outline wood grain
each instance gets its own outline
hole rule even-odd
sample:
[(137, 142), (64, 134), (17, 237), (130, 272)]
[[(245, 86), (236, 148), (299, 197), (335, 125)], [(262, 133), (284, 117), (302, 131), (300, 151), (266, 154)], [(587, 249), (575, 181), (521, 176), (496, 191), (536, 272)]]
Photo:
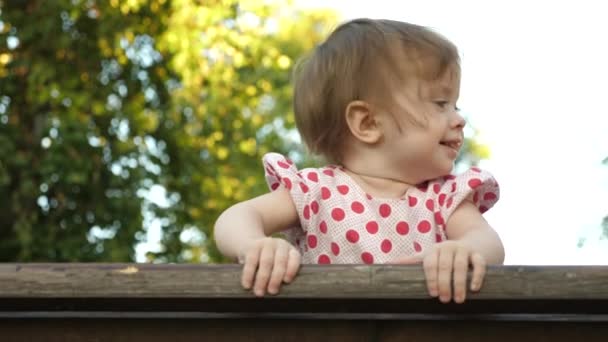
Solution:
[(176, 341), (505, 341), (570, 341), (577, 339), (588, 341), (608, 341), (608, 266), (490, 266), (481, 292), (469, 295), (465, 304), (443, 304), (427, 295), (423, 271), (420, 266), (356, 265), (303, 266), (295, 281), (276, 296), (257, 298), (239, 285), (241, 269), (239, 265), (217, 265), (83, 264), (58, 263), (54, 264), (0, 264), (0, 333), (2, 341)]
[[(0, 298), (174, 298), (251, 298), (253, 294), (240, 288), (240, 266), (236, 265), (148, 264), (115, 264), (77, 263), (25, 264), (0, 264)], [(277, 298), (309, 298), (404, 299), (429, 299), (421, 266), (353, 265), (333, 265), (325, 266), (307, 265), (302, 267), (297, 278), (292, 284), (284, 286)], [(608, 266), (495, 266), (489, 267), (481, 293), (469, 294), (469, 300), (523, 300), (608, 299)]]

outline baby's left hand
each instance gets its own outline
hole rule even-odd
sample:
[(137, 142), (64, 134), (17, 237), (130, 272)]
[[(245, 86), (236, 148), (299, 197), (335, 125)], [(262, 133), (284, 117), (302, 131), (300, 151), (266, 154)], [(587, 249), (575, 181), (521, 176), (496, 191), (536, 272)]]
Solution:
[(433, 297), (439, 296), (440, 302), (447, 303), (453, 299), (457, 303), (464, 303), (466, 296), (466, 283), (469, 264), (473, 269), (470, 287), (471, 291), (478, 291), (481, 287), (486, 271), (486, 259), (479, 253), (474, 251), (468, 246), (458, 241), (453, 240), (439, 243), (432, 249), (422, 256), (410, 256), (397, 259), (392, 263), (401, 264), (414, 264), (422, 262), (424, 268), (429, 294)]

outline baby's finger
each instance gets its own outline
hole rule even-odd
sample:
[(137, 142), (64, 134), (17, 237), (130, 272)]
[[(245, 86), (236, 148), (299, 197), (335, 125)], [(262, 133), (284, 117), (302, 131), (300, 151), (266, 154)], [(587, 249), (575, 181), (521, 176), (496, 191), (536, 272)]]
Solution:
[(429, 290), (429, 295), (433, 297), (437, 297), (439, 293), (438, 288), (438, 250), (435, 250), (424, 258), (423, 264), (427, 286), (428, 292)]
[(446, 303), (450, 301), (452, 297), (452, 277), (454, 257), (454, 252), (450, 249), (444, 249), (439, 251), (438, 268), (438, 283), (439, 297), (441, 302)]
[(275, 246), (272, 244), (266, 244), (262, 250), (260, 256), (259, 266), (256, 275), (255, 279), (254, 292), (256, 296), (263, 296), (264, 294), (270, 277), (274, 262)]
[(464, 250), (457, 250), (456, 254), (454, 258), (453, 282), (454, 294), (454, 301), (457, 303), (463, 303), (466, 298), (466, 291), (468, 267), (469, 255), (468, 251)]
[(259, 248), (253, 248), (247, 253), (244, 258), (244, 264), (241, 279), (241, 283), (244, 289), (249, 289), (252, 287), (253, 282), (258, 265), (259, 259), (259, 255), (260, 251)]
[(473, 272), (471, 282), (471, 291), (480, 291), (486, 271), (486, 263), (485, 259), (481, 254), (477, 253), (473, 253), (471, 256), (471, 263), (473, 267)]
[(288, 259), (286, 271), (284, 277), (284, 282), (289, 283), (293, 280), (297, 273), (299, 269), (301, 262), (301, 256), (299, 252), (294, 248), (290, 248), (288, 255)]
[(288, 258), (288, 249), (284, 246), (280, 246), (275, 250), (274, 261), (272, 271), (268, 285), (268, 294), (277, 294), (281, 285), (286, 269)]

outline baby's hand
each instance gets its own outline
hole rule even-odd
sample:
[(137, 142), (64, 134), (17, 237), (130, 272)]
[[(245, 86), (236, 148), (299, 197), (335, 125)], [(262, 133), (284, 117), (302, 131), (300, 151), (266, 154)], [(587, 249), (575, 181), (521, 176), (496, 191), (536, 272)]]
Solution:
[(260, 297), (264, 295), (266, 291), (270, 294), (277, 294), (282, 282), (288, 283), (292, 281), (299, 269), (301, 260), (301, 256), (297, 249), (285, 240), (277, 238), (267, 237), (254, 241), (239, 259), (244, 264), (241, 282), (244, 289), (251, 289), (252, 285), (255, 295)]
[(440, 301), (444, 303), (448, 302), (453, 298), (456, 303), (464, 303), (466, 296), (466, 282), (469, 265), (473, 267), (473, 271), (470, 288), (473, 291), (478, 291), (481, 287), (486, 271), (486, 260), (480, 253), (474, 252), (471, 248), (464, 244), (457, 241), (447, 241), (436, 244), (435, 247), (422, 257), (418, 256), (401, 258), (395, 261), (395, 263), (402, 264), (412, 264), (422, 262), (424, 268), (428, 291), (431, 296), (435, 297), (439, 296)]

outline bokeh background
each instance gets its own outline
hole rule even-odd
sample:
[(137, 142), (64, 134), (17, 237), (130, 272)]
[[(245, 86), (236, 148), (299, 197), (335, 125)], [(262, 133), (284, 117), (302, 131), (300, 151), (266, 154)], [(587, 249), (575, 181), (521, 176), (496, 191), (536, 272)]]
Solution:
[(433, 27), (461, 47), (463, 74), (460, 106), (467, 119), (466, 144), (455, 171), (477, 164), (493, 172), (502, 187), (502, 200), (485, 215), (504, 240), (509, 264), (608, 264), (608, 165), (608, 111), (605, 105), (608, 51), (603, 36), (608, 30), (601, 1), (356, 1), (115, 0), (0, 1), (0, 261), (49, 261), (224, 262), (213, 244), (213, 224), (220, 212), (232, 204), (267, 191), (260, 156), (271, 150), (289, 155), (301, 168), (320, 162), (307, 155), (295, 130), (291, 99), (291, 70), (298, 59), (313, 48), (340, 22), (355, 17), (391, 18)]

